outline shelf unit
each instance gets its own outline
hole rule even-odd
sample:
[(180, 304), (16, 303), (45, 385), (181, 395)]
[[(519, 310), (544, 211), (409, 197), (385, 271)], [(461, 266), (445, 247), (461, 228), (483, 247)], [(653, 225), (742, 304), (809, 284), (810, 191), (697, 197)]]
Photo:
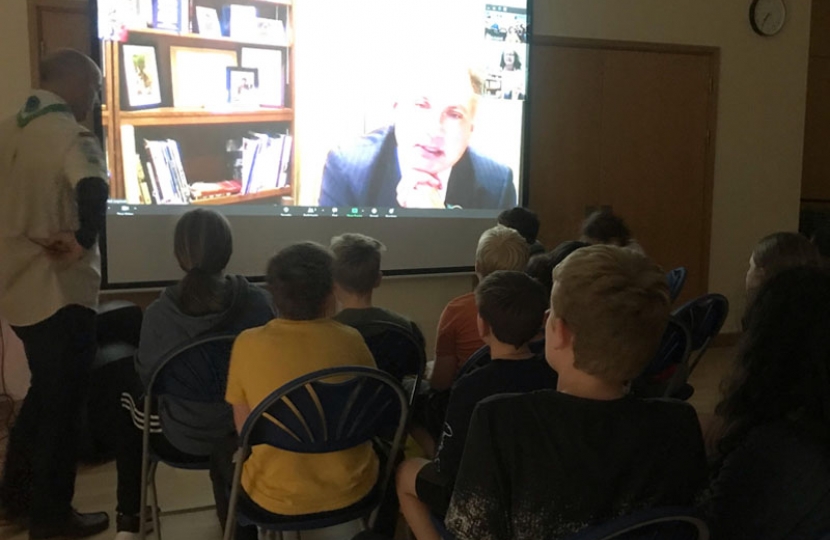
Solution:
[[(105, 84), (105, 104), (101, 112), (111, 176), (111, 197), (124, 200), (126, 192), (121, 127), (129, 124), (136, 128), (136, 139), (140, 139), (139, 132), (148, 130), (156, 137), (160, 128), (173, 130), (189, 139), (189, 147), (199, 149), (196, 156), (182, 154), (185, 172), (190, 183), (229, 180), (220, 176), (205, 178), (190, 173), (189, 161), (193, 161), (193, 169), (203, 172), (216, 169), (215, 175), (224, 170), (222, 159), (225, 149), (216, 147), (218, 126), (228, 126), (230, 131), (237, 132), (249, 126), (259, 126), (264, 132), (267, 124), (279, 126), (279, 131), (294, 133), (294, 76), (292, 26), (292, 0), (234, 0), (234, 3), (261, 6), (276, 6), (272, 10), (285, 22), (287, 42), (283, 44), (272, 44), (259, 41), (206, 36), (187, 32), (179, 33), (148, 28), (129, 29), (125, 43), (106, 41), (102, 43), (106, 77)], [(172, 91), (162, 89), (162, 107), (137, 110), (122, 107), (122, 95), (125, 90), (122, 68), (122, 48), (124, 44), (152, 45), (156, 47), (158, 68), (162, 85), (169, 86), (171, 79), (169, 58), (162, 59), (172, 45), (205, 49), (235, 50), (239, 58), (243, 47), (282, 50), (288, 82), (284, 89), (284, 108), (253, 107), (226, 105), (209, 109), (199, 108), (178, 108), (173, 106)], [(296, 169), (292, 162), (287, 187), (261, 190), (257, 193), (213, 196), (195, 200), (191, 204), (200, 205), (241, 204), (269, 200), (279, 203), (280, 197), (296, 197), (295, 181)], [(192, 5), (211, 7), (220, 10), (221, 4), (216, 0), (184, 0)]]

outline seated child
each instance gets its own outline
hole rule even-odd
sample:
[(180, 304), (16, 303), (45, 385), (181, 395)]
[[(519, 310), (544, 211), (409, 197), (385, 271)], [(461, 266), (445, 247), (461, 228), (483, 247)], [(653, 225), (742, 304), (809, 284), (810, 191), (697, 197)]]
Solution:
[[(440, 390), (449, 389), (457, 372), (470, 356), (484, 345), (477, 328), (477, 311), (474, 293), (471, 292), (451, 300), (444, 310), (440, 317), (437, 335), (435, 362), (430, 382), (433, 389)], [(475, 266), (476, 274), (480, 281), (496, 270), (524, 271), (529, 258), (529, 244), (516, 230), (500, 225), (483, 232), (479, 240), (476, 253)]]
[(644, 254), (642, 246), (632, 237), (629, 229), (622, 217), (616, 215), (609, 209), (600, 209), (589, 215), (583, 222), (581, 240), (592, 245), (599, 244), (611, 245), (628, 248)]
[(803, 266), (782, 271), (764, 282), (749, 309), (746, 327), (731, 376), (726, 381), (723, 399), (716, 409), (722, 428), (713, 465), (714, 476), (706, 505), (712, 540), (744, 538), (755, 540), (818, 539), (830, 530), (830, 332), (830, 273), (822, 269)]
[(544, 245), (537, 238), (540, 227), (540, 222), (537, 214), (531, 210), (520, 206), (502, 211), (497, 218), (498, 224), (508, 227), (517, 231), (524, 237), (530, 247), (530, 256), (532, 257), (546, 252)]
[(381, 268), (381, 253), (387, 248), (380, 242), (363, 234), (347, 233), (333, 238), (330, 246), (335, 258), (333, 270), (335, 295), (342, 309), (334, 318), (341, 323), (352, 326), (379, 321), (390, 322), (411, 330), (415, 338), (423, 348), (424, 342), (423, 334), (415, 323), (400, 314), (373, 305), (373, 291), (380, 286), (382, 277)]
[(435, 460), (409, 459), (398, 468), (397, 489), (403, 513), (418, 539), (439, 538), (430, 521), (430, 512), (443, 516), (447, 508), (464, 447), (469, 420), (478, 402), (488, 397), (502, 393), (527, 392), (543, 389), (553, 389), (556, 385), (556, 374), (541, 355), (537, 356), (530, 351), (528, 344), (543, 323), (547, 302), (543, 286), (524, 273), (512, 271), (496, 271), (485, 278), (476, 289), (475, 295), (478, 312), (477, 325), (483, 340), (490, 348), (492, 362), (456, 382), (451, 391), (443, 433)]
[[(224, 273), (233, 252), (232, 230), (227, 220), (214, 210), (196, 209), (186, 213), (178, 220), (174, 235), (174, 254), (185, 275), (180, 282), (168, 288), (145, 310), (135, 366), (131, 359), (119, 363), (115, 386), (125, 393), (118, 392), (118, 405), (125, 408), (116, 419), (117, 498), (116, 540), (131, 540), (139, 538), (139, 522), (143, 415), (141, 399), (153, 374), (170, 351), (205, 334), (233, 334), (265, 324), (274, 317), (271, 298), (263, 288), (249, 284), (244, 277)], [(163, 395), (156, 402), (158, 413), (151, 416), (151, 424), (161, 424), (160, 432), (154, 429), (150, 441), (155, 452), (167, 460), (185, 462), (194, 457), (211, 457), (211, 476), (219, 520), (223, 526), (227, 515), (227, 494), (218, 469), (231, 465), (225, 454), (226, 439), (234, 433), (232, 410), (225, 403), (201, 403)], [(197, 350), (176, 361), (195, 362), (205, 361), (206, 350)], [(227, 355), (225, 351), (223, 369), (227, 370)], [(237, 532), (237, 539), (243, 540), (245, 533)]]
[[(273, 391), (296, 378), (321, 369), (342, 366), (375, 366), (372, 356), (358, 332), (329, 318), (335, 310), (332, 273), (333, 257), (327, 249), (312, 243), (299, 243), (281, 250), (268, 264), (266, 279), (281, 317), (264, 326), (243, 332), (235, 342), (231, 358), (226, 399), (233, 407), (235, 423), (239, 431), (252, 410)], [(330, 511), (350, 506), (368, 495), (376, 483), (379, 463), (370, 442), (348, 450), (322, 454), (297, 454), (265, 445), (254, 447), (244, 466), (241, 482), (246, 495), (253, 503), (270, 512), (285, 515), (297, 515)]]
[(642, 371), (656, 351), (668, 320), (670, 301), (664, 273), (646, 257), (629, 249), (603, 245), (580, 248), (555, 269), (550, 315), (546, 327), (546, 358), (558, 374), (557, 389), (514, 396), (500, 396), (480, 402), (471, 419), (465, 449), (445, 524), (461, 540), (532, 538), (560, 539), (583, 529), (650, 506), (690, 506), (706, 484), (706, 460), (699, 426), (693, 407), (681, 402), (639, 399), (626, 395), (626, 383)]

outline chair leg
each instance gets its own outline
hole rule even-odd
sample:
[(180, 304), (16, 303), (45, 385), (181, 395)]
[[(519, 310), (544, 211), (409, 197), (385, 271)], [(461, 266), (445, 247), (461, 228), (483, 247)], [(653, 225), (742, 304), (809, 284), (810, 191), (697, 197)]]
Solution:
[(153, 495), (153, 504), (151, 508), (153, 524), (157, 540), (162, 540), (162, 535), (159, 511), (160, 502), (159, 501), (156, 479), (156, 474), (158, 465), (157, 461), (151, 465), (151, 475), (149, 479)]

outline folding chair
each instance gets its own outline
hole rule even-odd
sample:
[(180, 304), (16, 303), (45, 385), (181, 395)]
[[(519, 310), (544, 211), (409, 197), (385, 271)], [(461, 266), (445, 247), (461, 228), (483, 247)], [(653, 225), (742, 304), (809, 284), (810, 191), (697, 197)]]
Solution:
[(241, 430), (224, 540), (233, 540), (237, 518), (245, 526), (255, 525), (267, 533), (290, 531), (297, 532), (330, 527), (361, 519), (365, 527), (371, 528), (374, 519), (369, 516), (382, 502), (394, 469), (395, 460), (387, 459), (375, 488), (360, 501), (346, 508), (309, 515), (281, 516), (253, 507), (242, 496), (241, 477), (244, 464), (253, 446), (265, 444), (295, 453), (329, 453), (345, 450), (368, 442), (391, 425), (396, 425), (390, 456), (398, 455), (403, 440), (408, 412), (407, 396), (397, 381), (390, 375), (374, 368), (346, 366), (321, 370), (296, 379), (275, 390), (254, 409)]
[(604, 524), (589, 527), (567, 538), (568, 540), (709, 540), (709, 529), (696, 509), (676, 507), (667, 507), (644, 510), (630, 515), (618, 518)]
[(689, 357), (691, 346), (691, 335), (689, 329), (676, 318), (671, 317), (664, 333), (657, 353), (641, 375), (632, 384), (632, 392), (642, 397), (673, 397), (676, 390), (685, 382), (687, 369), (686, 365)]
[[(210, 466), (209, 457), (195, 456), (192, 462), (171, 462), (154, 453), (150, 446), (151, 417), (153, 401), (162, 395), (202, 403), (224, 403), (231, 347), (237, 335), (222, 334), (207, 336), (175, 348), (162, 359), (152, 375), (144, 397), (140, 523), (140, 538), (146, 538), (148, 488), (153, 490), (152, 520), (157, 539), (162, 540), (158, 496), (155, 478), (157, 467), (160, 462), (175, 468), (191, 470), (208, 470)], [(190, 512), (201, 511), (207, 508), (192, 508)]]
[(668, 272), (666, 277), (668, 282), (670, 293), (671, 302), (674, 303), (680, 295), (684, 287), (687, 276), (687, 269), (684, 267), (678, 267)]
[[(455, 382), (490, 363), (491, 359), (489, 346), (485, 345), (471, 355), (468, 359), (462, 366), (455, 378)], [(529, 345), (530, 350), (535, 354), (544, 354), (545, 346), (545, 340), (541, 339), (531, 342)]]
[(383, 321), (371, 321), (354, 326), (362, 335), (369, 349), (373, 355), (378, 368), (394, 377), (397, 381), (402, 383), (405, 378), (410, 377), (415, 378), (409, 398), (409, 405), (411, 406), (425, 372), (426, 358), (424, 347), (416, 338), (412, 330), (391, 322)]
[(729, 313), (729, 302), (725, 296), (718, 294), (707, 294), (688, 302), (676, 310), (673, 315), (690, 330), (691, 338), (691, 355), (688, 365), (688, 376), (693, 372), (714, 338), (718, 335)]

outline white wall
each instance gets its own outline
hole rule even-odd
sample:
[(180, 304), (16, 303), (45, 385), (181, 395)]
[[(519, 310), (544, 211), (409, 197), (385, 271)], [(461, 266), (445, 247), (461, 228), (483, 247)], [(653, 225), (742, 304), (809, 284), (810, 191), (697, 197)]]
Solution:
[(28, 32), (27, 0), (2, 0), (2, 14), (0, 18), (0, 117), (4, 117), (16, 111), (22, 104), (30, 87), (30, 66)]
[(744, 302), (743, 285), (748, 258), (755, 242), (768, 233), (780, 230), (796, 230), (798, 221), (810, 25), (810, 0), (792, 0), (788, 2), (788, 23), (777, 37), (763, 38), (753, 33), (748, 22), (750, 0), (535, 0), (534, 34), (539, 35), (713, 46), (721, 48), (721, 60), (709, 282), (709, 290), (727, 295), (733, 305), (726, 331), (736, 331)]
[[(2, 11), (0, 18), (0, 119), (14, 113), (22, 104), (30, 87), (30, 69), (27, 6), (26, 0), (3, 0)], [(3, 370), (7, 390), (16, 398), (22, 398), (28, 386), (29, 376), (21, 344), (6, 323), (2, 323), (3, 350), (0, 355), (3, 360)]]

